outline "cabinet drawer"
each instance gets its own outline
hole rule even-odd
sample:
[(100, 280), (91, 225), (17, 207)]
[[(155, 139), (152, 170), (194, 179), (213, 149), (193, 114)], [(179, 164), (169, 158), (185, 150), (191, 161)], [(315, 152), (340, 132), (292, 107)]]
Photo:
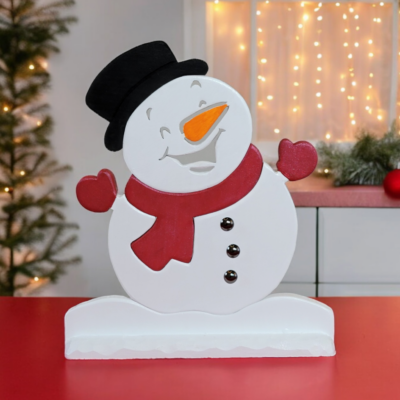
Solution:
[(296, 249), (292, 261), (284, 278), (283, 277), (283, 282), (306, 282), (311, 283), (315, 282), (316, 274), (316, 229), (317, 225), (316, 221), (317, 215), (317, 208), (296, 208), (296, 210), (298, 221), (298, 231)]
[(324, 283), (400, 283), (400, 209), (352, 208), (319, 208), (319, 282)]
[(328, 296), (344, 296), (342, 297), (355, 296), (400, 296), (400, 284), (319, 284), (319, 289), (318, 289), (320, 297)]

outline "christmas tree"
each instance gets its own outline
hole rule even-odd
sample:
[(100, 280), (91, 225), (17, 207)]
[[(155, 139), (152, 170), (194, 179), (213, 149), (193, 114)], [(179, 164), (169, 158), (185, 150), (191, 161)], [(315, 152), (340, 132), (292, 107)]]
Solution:
[(15, 295), (19, 293), (29, 293), (32, 289), (49, 281), (54, 282), (67, 266), (79, 262), (79, 257), (64, 257), (62, 252), (76, 241), (76, 235), (71, 233), (71, 229), (77, 229), (76, 224), (66, 222), (59, 208), (65, 204), (60, 197), (60, 187), (47, 187), (47, 178), (70, 169), (70, 166), (62, 166), (52, 159), (49, 136), (53, 127), (53, 122), (48, 112), (48, 105), (41, 101), (44, 91), (49, 88), (50, 78), (47, 68), (47, 59), (53, 52), (58, 52), (57, 37), (68, 32), (68, 26), (76, 19), (70, 16), (63, 16), (62, 11), (75, 3), (71, 0), (57, 1), (45, 4), (41, 1), (27, 0), (1, 0), (0, 7), (0, 208), (0, 295)]

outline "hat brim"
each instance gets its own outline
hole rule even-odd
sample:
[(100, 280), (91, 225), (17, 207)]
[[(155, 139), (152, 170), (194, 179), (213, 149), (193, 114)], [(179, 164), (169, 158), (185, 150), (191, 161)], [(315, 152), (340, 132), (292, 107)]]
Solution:
[(111, 151), (118, 151), (122, 149), (124, 133), (127, 121), (135, 109), (148, 97), (158, 89), (169, 82), (182, 76), (195, 75), (205, 75), (208, 70), (207, 63), (201, 60), (195, 59), (191, 59), (181, 62), (173, 63), (169, 64), (164, 67), (157, 70), (133, 88), (131, 89), (130, 93), (123, 102), (110, 122), (105, 134), (104, 142), (107, 149)]

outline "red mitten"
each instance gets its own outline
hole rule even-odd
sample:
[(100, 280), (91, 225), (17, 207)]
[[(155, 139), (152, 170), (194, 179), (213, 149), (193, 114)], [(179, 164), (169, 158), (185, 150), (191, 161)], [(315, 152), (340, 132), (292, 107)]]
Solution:
[(294, 143), (287, 139), (284, 139), (280, 142), (278, 151), (279, 153), (279, 159), (277, 163), (277, 168), (289, 181), (294, 181), (302, 179), (310, 175), (314, 170), (318, 161), (318, 156), (316, 150), (313, 145), (305, 141), (301, 141)]
[(97, 176), (92, 175), (83, 177), (77, 184), (76, 191), (77, 198), (80, 204), (89, 211), (96, 212), (106, 212), (111, 208), (117, 195), (117, 184), (113, 173), (109, 169), (104, 169), (99, 172)]

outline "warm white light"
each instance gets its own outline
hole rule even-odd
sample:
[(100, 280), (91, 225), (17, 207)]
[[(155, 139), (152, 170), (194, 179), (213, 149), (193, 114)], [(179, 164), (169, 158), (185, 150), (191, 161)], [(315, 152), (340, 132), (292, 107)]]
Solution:
[(343, 14), (343, 19), (347, 19), (347, 15), (345, 14)]
[(378, 17), (376, 21), (379, 23), (381, 22), (381, 19), (379, 18)]
[(359, 16), (357, 15), (354, 16), (355, 19), (359, 19)]
[(360, 28), (358, 25), (356, 28), (357, 32)]
[(342, 91), (340, 92), (345, 92), (345, 88), (342, 87), (340, 90)]
[(369, 77), (373, 77), (373, 73), (371, 73), (370, 72)]
[(323, 69), (321, 67), (317, 67), (317, 71), (321, 71)]
[(317, 19), (319, 21), (320, 21), (324, 18), (322, 16), (318, 16)]
[(298, 28), (302, 28), (303, 26), (304, 25), (300, 24), (299, 23)]
[(25, 175), (25, 171), (20, 171), (20, 175), (23, 176)]
[(315, 8), (314, 11), (314, 12), (318, 12), (319, 10), (319, 8)]
[(380, 2), (380, 6), (384, 6), (384, 3), (382, 2)]
[(273, 96), (272, 95), (268, 95), (267, 98), (268, 100), (272, 100), (273, 98)]
[(354, 45), (355, 47), (359, 47), (359, 43), (357, 41)]
[(36, 282), (40, 280), (39, 279), (38, 277), (34, 277), (34, 279), (32, 279)]
[(29, 67), (30, 70), (32, 70), (36, 67), (32, 64), (30, 64)]
[(319, 91), (317, 94), (316, 92), (316, 97), (321, 97), (321, 93)]
[(372, 89), (372, 85), (369, 85), (368, 88), (371, 89)]
[(336, 6), (340, 6), (340, 3), (336, 3)]
[(258, 15), (262, 14), (260, 13), (262, 12), (258, 10), (256, 13)]
[(295, 96), (294, 94), (293, 99), (296, 100), (297, 98), (296, 94)]
[(9, 110), (8, 106), (4, 106), (3, 109), (3, 111), (8, 112), (6, 111), (10, 111)]
[(322, 108), (322, 104), (318, 104), (317, 107), (321, 109)]
[(367, 96), (366, 99), (369, 100), (370, 100), (370, 96)]
[(294, 82), (294, 86), (299, 86), (299, 83), (298, 82)]
[(356, 86), (356, 82), (354, 80), (352, 83), (353, 86)]
[(219, 3), (219, 0), (214, 0), (214, 3), (217, 4)]
[(318, 5), (318, 7), (322, 7), (322, 3), (321, 1)]
[(263, 64), (267, 63), (267, 59), (263, 58), (262, 60), (261, 58), (261, 63), (263, 63)]
[(321, 57), (322, 59), (322, 55), (320, 54), (318, 54), (317, 57), (318, 58), (320, 59)]
[(297, 55), (296, 54), (295, 59), (299, 59), (300, 57), (301, 56)]
[(262, 106), (263, 104), (262, 100), (261, 102), (260, 100), (258, 103), (258, 106)]
[(350, 118), (354, 118), (354, 113), (350, 113)]
[(316, 81), (317, 84), (320, 84), (321, 81), (318, 79)]
[(279, 132), (280, 134), (280, 130), (278, 129), (274, 129), (274, 133), (278, 134)]
[(343, 30), (345, 31), (343, 32), (348, 33), (349, 30), (347, 28)]
[(373, 53), (369, 53), (369, 57), (373, 57)]
[(366, 106), (365, 109), (368, 110), (371, 108), (368, 106)]
[(298, 66), (293, 66), (295, 67), (292, 69), (297, 70), (300, 68)]
[(315, 41), (317, 42), (314, 42), (314, 46), (319, 46), (319, 42)]
[(329, 173), (329, 169), (324, 169), (324, 173), (327, 174)]
[(349, 54), (348, 57), (350, 59), (352, 59), (352, 54)]
[(244, 45), (240, 45), (240, 49), (243, 50), (245, 50), (245, 46)]
[(299, 36), (296, 36), (296, 40), (299, 40), (300, 39)]
[(368, 43), (371, 44), (374, 42), (371, 40), (369, 40)]
[(348, 43), (346, 41), (343, 45), (345, 46), (343, 47), (347, 47), (348, 45)]
[(262, 29), (260, 28), (258, 28), (258, 32), (262, 32)]
[(41, 121), (37, 121), (36, 124), (37, 126), (41, 126), (42, 124), (42, 122)]
[(349, 10), (351, 13), (355, 11), (353, 10), (355, 9), (351, 8)]
[(380, 115), (377, 116), (378, 120), (382, 120), (382, 116)]
[(293, 112), (297, 112), (297, 108), (293, 108)]
[(7, 187), (5, 187), (4, 190), (5, 192), (9, 192), (10, 189)]
[(281, 27), (282, 26), (278, 25), (278, 29), (281, 29)]
[(301, 4), (301, 7), (304, 7), (304, 2), (301, 2), (300, 6)]
[(306, 13), (304, 16), (303, 14), (303, 20), (306, 21), (310, 18), (309, 17)]
[(325, 138), (329, 140), (331, 138), (331, 134), (329, 133), (328, 132), (325, 136)]
[(355, 125), (356, 123), (355, 119), (354, 121), (353, 119), (351, 122), (352, 125)]

